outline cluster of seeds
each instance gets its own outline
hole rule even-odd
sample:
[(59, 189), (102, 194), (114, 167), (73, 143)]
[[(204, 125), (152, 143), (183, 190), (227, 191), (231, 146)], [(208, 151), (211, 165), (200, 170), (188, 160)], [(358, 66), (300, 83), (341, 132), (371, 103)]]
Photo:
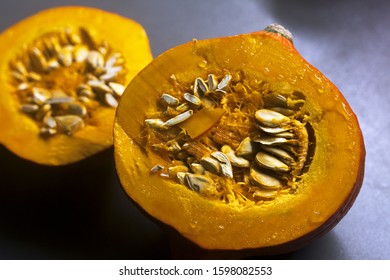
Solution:
[[(151, 172), (167, 178), (173, 179), (191, 189), (209, 197), (215, 196), (224, 201), (253, 201), (257, 202), (275, 198), (280, 191), (293, 189), (296, 181), (303, 172), (308, 153), (309, 137), (306, 126), (305, 116), (300, 110), (305, 101), (302, 93), (293, 91), (284, 93), (268, 92), (262, 94), (261, 103), (252, 105), (258, 108), (251, 113), (245, 113), (239, 112), (243, 105), (232, 106), (232, 100), (237, 100), (235, 90), (240, 88), (239, 82), (232, 82), (232, 77), (229, 73), (223, 77), (219, 83), (216, 75), (210, 74), (206, 82), (198, 76), (195, 81), (191, 93), (162, 93), (161, 100), (165, 111), (155, 113), (161, 118), (147, 118), (145, 122), (148, 130), (148, 141), (153, 149), (167, 158), (167, 162), (171, 162), (168, 167), (159, 163), (151, 168)], [(182, 124), (206, 107), (213, 109), (221, 108), (225, 109), (224, 122), (216, 122), (211, 129), (196, 139), (192, 139), (183, 129)], [(245, 124), (229, 124), (229, 121), (235, 122), (239, 115), (244, 120), (250, 120)], [(226, 128), (230, 125), (242, 130), (233, 131)], [(206, 124), (196, 124), (201, 126)]]
[(104, 41), (97, 43), (85, 28), (79, 28), (76, 32), (68, 27), (61, 31), (45, 34), (24, 48), (22, 54), (10, 63), (12, 82), (15, 88), (15, 92), (21, 104), (21, 111), (31, 116), (40, 128), (41, 136), (51, 136), (61, 132), (70, 135), (83, 128), (95, 109), (100, 106), (107, 106), (115, 108), (118, 104), (118, 100), (124, 91), (123, 85), (125, 72), (124, 65), (124, 60), (121, 53), (111, 50), (108, 42)]

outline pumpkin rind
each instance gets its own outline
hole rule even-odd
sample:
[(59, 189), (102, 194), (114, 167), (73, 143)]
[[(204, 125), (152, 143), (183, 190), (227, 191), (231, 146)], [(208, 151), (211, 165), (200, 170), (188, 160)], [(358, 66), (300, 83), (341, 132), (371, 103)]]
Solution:
[[(136, 76), (126, 89), (118, 108), (114, 126), (114, 145), (117, 170), (121, 182), (129, 197), (142, 207), (150, 215), (175, 229), (186, 238), (205, 249), (230, 250), (257, 248), (280, 253), (299, 248), (334, 227), (350, 208), (360, 189), (363, 179), (365, 150), (361, 131), (355, 115), (338, 89), (321, 73), (302, 58), (289, 40), (277, 34), (262, 31), (253, 33), (191, 42), (171, 49), (159, 56)], [(210, 73), (223, 70), (232, 73), (245, 71), (245, 79), (266, 80), (273, 88), (281, 88), (288, 84), (304, 93), (306, 98), (305, 108), (309, 113), (309, 122), (314, 132), (316, 147), (307, 172), (303, 173), (296, 192), (280, 196), (276, 199), (253, 207), (243, 207), (211, 201), (173, 181), (162, 178), (150, 172), (150, 168), (157, 162), (164, 162), (163, 158), (146, 147), (141, 147), (136, 141), (144, 125), (145, 113), (153, 110), (163, 91), (172, 86), (171, 74), (179, 83), (190, 83), (197, 77), (203, 77)]]
[(60, 31), (64, 28), (85, 28), (96, 38), (100, 40), (107, 40), (112, 48), (121, 52), (125, 59), (126, 74), (125, 79), (127, 84), (152, 58), (147, 36), (142, 26), (130, 19), (98, 9), (87, 7), (70, 6), (54, 8), (40, 12), (16, 24), (3, 32), (0, 36), (0, 51), (1, 55), (0, 70), (0, 112), (1, 116), (0, 131), (0, 142), (14, 153), (21, 157), (40, 164), (51, 165), (63, 165), (79, 161), (103, 150), (112, 145), (112, 133), (115, 108), (100, 107), (91, 124), (72, 136), (60, 135), (46, 139), (39, 136), (39, 129), (34, 120), (20, 111), (17, 101), (12, 94), (13, 88), (10, 83), (9, 64), (22, 49), (25, 45), (30, 43), (39, 37), (50, 32)]

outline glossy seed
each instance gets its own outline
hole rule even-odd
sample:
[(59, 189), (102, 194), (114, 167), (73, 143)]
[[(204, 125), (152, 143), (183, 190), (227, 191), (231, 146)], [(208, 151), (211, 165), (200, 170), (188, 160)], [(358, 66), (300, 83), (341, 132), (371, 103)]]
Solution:
[(277, 147), (267, 146), (263, 146), (262, 149), (269, 153), (270, 153), (276, 156), (280, 159), (289, 164), (293, 163), (294, 161), (294, 157), (288, 152), (282, 149)]
[(119, 97), (122, 96), (123, 93), (125, 89), (125, 87), (121, 84), (114, 82), (109, 82), (108, 84), (109, 86), (113, 91), (115, 95)]
[(196, 191), (201, 193), (212, 185), (213, 185), (213, 181), (204, 175), (187, 173), (184, 178), (185, 184), (188, 187), (192, 190)]
[(118, 60), (121, 56), (121, 54), (117, 52), (112, 53), (109, 57), (108, 57), (106, 62), (105, 64), (105, 68), (108, 68), (114, 66), (118, 61)]
[(224, 153), (219, 151), (214, 151), (216, 152), (212, 152), (211, 155), (213, 157), (219, 161), (221, 167), (221, 171), (222, 175), (228, 178), (233, 178), (233, 173), (232, 166), (229, 159)]
[(236, 155), (239, 156), (249, 156), (254, 154), (255, 150), (255, 146), (250, 137), (245, 137), (247, 138), (244, 138), (237, 148), (235, 152)]
[(215, 174), (220, 174), (221, 170), (221, 166), (220, 162), (216, 159), (212, 157), (208, 156), (204, 156), (200, 161), (201, 163), (205, 168), (208, 171)]
[(157, 164), (155, 165), (151, 168), (151, 172), (154, 173), (156, 173), (164, 169), (164, 165), (163, 167), (161, 164)]
[(25, 113), (35, 113), (39, 110), (39, 106), (35, 104), (22, 104), (21, 107), (21, 111)]
[(68, 96), (60, 96), (58, 97), (54, 97), (50, 98), (45, 101), (46, 104), (58, 104), (69, 103), (75, 100), (73, 99), (75, 98)]
[(210, 91), (212, 91), (216, 90), (218, 85), (218, 81), (215, 75), (211, 74), (209, 74), (208, 77), (208, 86)]
[(90, 80), (86, 83), (92, 88), (94, 92), (102, 94), (108, 93), (112, 93), (112, 89), (103, 82), (98, 80)]
[(250, 170), (250, 178), (253, 183), (263, 188), (273, 190), (278, 189), (282, 187), (282, 181), (259, 170), (253, 167)]
[(32, 87), (32, 96), (33, 100), (36, 104), (41, 105), (47, 102), (47, 101), (50, 96), (50, 92), (47, 90), (42, 88), (38, 88), (34, 87), (33, 89)]
[(86, 116), (87, 114), (87, 110), (85, 106), (81, 104), (77, 103), (70, 103), (68, 104), (67, 113), (70, 115), (76, 115), (82, 117), (82, 118)]
[(40, 49), (36, 47), (35, 47), (31, 50), (30, 55), (30, 63), (33, 70), (37, 72), (43, 72), (46, 66), (46, 60)]
[(66, 46), (62, 48), (61, 49), (58, 54), (58, 59), (61, 64), (66, 67), (71, 65), (73, 61), (73, 53), (74, 47), (72, 46)]
[(153, 128), (159, 128), (157, 129), (163, 128), (167, 128), (164, 125), (164, 121), (163, 121), (160, 119), (145, 119), (145, 124), (150, 127)]
[(163, 93), (161, 97), (161, 98), (166, 104), (171, 106), (175, 106), (179, 104), (179, 99), (178, 99), (175, 97), (169, 94), (165, 93)]
[(263, 131), (270, 134), (276, 134), (284, 132), (292, 128), (288, 126), (276, 127), (269, 127), (258, 125), (256, 126), (261, 129)]
[(84, 45), (78, 45), (74, 50), (74, 58), (76, 62), (83, 62), (87, 60), (89, 53), (89, 52), (88, 48)]
[(193, 92), (194, 94), (195, 95), (199, 97), (205, 95), (208, 91), (208, 87), (204, 80), (201, 78), (199, 77), (195, 79)]
[(264, 136), (259, 136), (261, 137), (256, 137), (252, 139), (255, 142), (260, 143), (263, 145), (268, 145), (270, 146), (284, 144), (289, 143), (289, 140), (285, 138), (280, 137)]
[(72, 135), (79, 130), (84, 127), (84, 122), (81, 117), (72, 115), (67, 115), (63, 116), (58, 116), (54, 117), (58, 125), (64, 133), (68, 135)]
[(272, 170), (276, 171), (287, 172), (290, 170), (289, 166), (277, 158), (266, 153), (262, 152), (258, 152), (256, 155), (256, 162), (259, 166)]
[(183, 122), (193, 115), (193, 110), (189, 110), (176, 116), (168, 120), (164, 123), (164, 127), (165, 126), (169, 127), (180, 123)]
[(267, 109), (261, 109), (257, 111), (256, 110), (255, 116), (257, 121), (258, 121), (262, 124), (269, 127), (277, 127), (285, 124), (289, 122), (290, 120), (289, 118), (277, 112)]
[(97, 51), (93, 50), (91, 51), (90, 51), (87, 57), (87, 62), (91, 67), (95, 69), (98, 68), (103, 68), (104, 66), (104, 59), (101, 53)]
[(188, 93), (183, 93), (185, 94), (183, 96), (185, 100), (191, 104), (196, 106), (200, 106), (202, 103), (200, 99), (196, 96), (192, 94)]
[(105, 103), (109, 106), (113, 108), (116, 108), (118, 106), (118, 102), (114, 96), (110, 93), (106, 93), (104, 96)]
[(217, 86), (217, 91), (223, 92), (225, 93), (226, 91), (225, 90), (229, 84), (232, 77), (232, 76), (228, 74), (226, 75), (225, 75), (223, 79), (221, 81)]
[(44, 126), (48, 128), (55, 129), (57, 127), (57, 123), (55, 119), (51, 116), (48, 116), (44, 118), (43, 121)]

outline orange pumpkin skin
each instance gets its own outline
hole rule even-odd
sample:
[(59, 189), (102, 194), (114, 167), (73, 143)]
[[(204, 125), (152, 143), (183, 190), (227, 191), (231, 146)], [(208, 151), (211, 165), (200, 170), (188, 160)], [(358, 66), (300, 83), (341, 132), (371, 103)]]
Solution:
[[(118, 108), (114, 125), (114, 149), (117, 171), (123, 187), (131, 199), (150, 215), (190, 241), (185, 243), (204, 257), (211, 257), (209, 249), (216, 253), (216, 257), (227, 256), (235, 257), (256, 254), (281, 254), (298, 249), (321, 236), (333, 228), (349, 210), (357, 196), (363, 182), (365, 153), (364, 142), (357, 118), (340, 92), (323, 74), (303, 59), (294, 47), (291, 41), (277, 33), (268, 30), (228, 37), (195, 41), (176, 47), (162, 54), (141, 71), (132, 81), (125, 91)], [(275, 199), (254, 207), (238, 207), (224, 203), (212, 201), (174, 181), (152, 174), (150, 170), (156, 163), (170, 164), (148, 147), (139, 145), (138, 139), (145, 126), (146, 113), (156, 110), (156, 104), (164, 91), (172, 87), (172, 74), (178, 83), (190, 84), (198, 77), (205, 77), (212, 72), (221, 75), (226, 72), (233, 74), (240, 72), (246, 81), (264, 81), (273, 89), (283, 88), (287, 84), (305, 95), (306, 101), (303, 107), (308, 114), (308, 122), (312, 126), (315, 142), (315, 152), (312, 156), (309, 169), (300, 176), (296, 192), (279, 196)], [(181, 257), (190, 258), (195, 256), (185, 254)]]
[[(14, 94), (15, 88), (11, 81), (10, 63), (26, 51), (27, 46), (42, 36), (56, 32), (62, 32), (68, 29), (77, 30), (84, 27), (98, 42), (107, 41), (112, 50), (123, 54), (125, 73), (122, 81), (125, 86), (145, 65), (151, 61), (152, 57), (147, 36), (142, 26), (130, 19), (105, 11), (90, 7), (68, 6), (45, 10), (25, 19), (6, 30), (0, 36), (0, 50), (1, 54), (0, 71), (0, 115), (1, 119), (0, 128), (0, 143), (20, 157), (39, 164), (54, 166), (70, 164), (79, 161), (104, 150), (112, 146), (112, 134), (115, 109), (107, 106), (99, 107), (86, 127), (71, 136), (60, 134), (45, 139), (39, 135), (39, 128), (34, 119), (19, 110), (21, 105)], [(58, 76), (56, 83), (65, 90), (74, 86), (74, 82), (70, 81), (77, 74), (68, 72), (63, 76)]]

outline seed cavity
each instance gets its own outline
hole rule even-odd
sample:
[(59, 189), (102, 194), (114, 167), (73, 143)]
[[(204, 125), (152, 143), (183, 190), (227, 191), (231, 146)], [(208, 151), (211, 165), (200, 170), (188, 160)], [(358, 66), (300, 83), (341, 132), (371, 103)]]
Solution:
[[(301, 175), (308, 169), (309, 142), (314, 140), (306, 129), (308, 114), (303, 110), (305, 101), (303, 93), (291, 90), (283, 92), (270, 91), (268, 83), (262, 82), (246, 81), (240, 74), (223, 73), (223, 74), (209, 74), (205, 77), (196, 77), (191, 85), (181, 85), (161, 94), (160, 110), (146, 115), (145, 121), (146, 137), (139, 140), (168, 160), (160, 165), (167, 165), (168, 172), (162, 172), (166, 178), (172, 180), (205, 197), (227, 203), (244, 206), (261, 204), (273, 200), (286, 193), (295, 193)], [(212, 111), (220, 107), (226, 112), (219, 120), (208, 125), (207, 121), (212, 119), (202, 113)], [(200, 134), (194, 133), (193, 139), (185, 130), (190, 126), (193, 131), (202, 130)], [(212, 128), (204, 130), (203, 126)]]
[[(107, 41), (97, 41), (86, 28), (67, 28), (45, 34), (31, 42), (9, 63), (10, 82), (14, 88), (14, 92), (20, 102), (20, 111), (35, 120), (42, 137), (50, 137), (61, 133), (71, 136), (89, 124), (90, 120), (94, 118), (94, 112), (101, 106), (116, 108), (119, 100), (123, 93), (126, 70), (124, 66), (125, 61), (121, 53), (111, 49)], [(53, 128), (53, 119), (57, 124), (57, 129)], [(48, 116), (53, 116), (52, 120), (47, 123)]]

